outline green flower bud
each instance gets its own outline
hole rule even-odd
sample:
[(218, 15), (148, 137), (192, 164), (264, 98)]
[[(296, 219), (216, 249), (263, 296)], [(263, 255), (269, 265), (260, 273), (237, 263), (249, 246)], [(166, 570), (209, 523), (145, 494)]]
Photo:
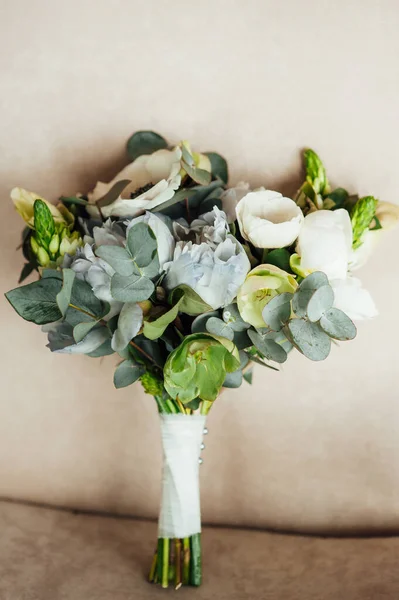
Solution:
[(265, 327), (266, 325), (262, 316), (263, 309), (269, 301), (277, 295), (286, 292), (293, 293), (297, 290), (298, 285), (294, 277), (285, 271), (273, 265), (265, 264), (257, 267), (249, 272), (245, 281), (238, 291), (237, 296), (237, 303), (239, 311), (243, 320), (255, 327)]
[(40, 246), (38, 249), (37, 255), (37, 259), (39, 263), (42, 267), (44, 267), (48, 266), (50, 262), (50, 258), (47, 252), (44, 248)]
[(150, 394), (153, 396), (160, 396), (163, 394), (164, 390), (163, 382), (153, 374), (148, 371), (142, 375), (140, 379), (142, 385), (146, 393)]
[(353, 248), (356, 249), (362, 244), (362, 237), (364, 233), (369, 227), (372, 221), (375, 216), (378, 202), (373, 196), (366, 196), (358, 200), (351, 211), (351, 218), (353, 234)]
[(42, 246), (47, 249), (55, 232), (55, 222), (50, 210), (46, 203), (40, 199), (34, 201), (34, 226), (36, 238), (40, 246)]
[(203, 333), (188, 335), (182, 342), (179, 347), (170, 354), (164, 368), (164, 386), (169, 395), (175, 399), (179, 399), (182, 403), (187, 403), (198, 397), (211, 402), (215, 400), (219, 394), (227, 373), (237, 370), (240, 364), (238, 351), (234, 343), (224, 338)]
[(49, 248), (50, 253), (55, 254), (57, 253), (59, 248), (60, 242), (59, 236), (58, 234), (54, 234), (50, 241)]
[(39, 250), (39, 246), (34, 236), (31, 236), (30, 238), (30, 242), (32, 250), (35, 255), (37, 255)]
[(76, 253), (77, 248), (83, 245), (83, 241), (78, 232), (75, 231), (71, 234), (69, 234), (67, 229), (63, 229), (61, 236), (61, 242), (59, 248), (59, 252), (60, 256), (64, 256), (66, 253), (72, 256)]
[(311, 184), (314, 189), (316, 194), (326, 195), (330, 192), (330, 188), (325, 169), (322, 162), (316, 153), (313, 150), (309, 149), (304, 152), (306, 172), (306, 180)]

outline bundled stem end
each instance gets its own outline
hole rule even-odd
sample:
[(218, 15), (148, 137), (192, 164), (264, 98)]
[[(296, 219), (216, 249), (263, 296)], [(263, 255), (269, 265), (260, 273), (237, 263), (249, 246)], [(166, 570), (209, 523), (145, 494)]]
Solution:
[(201, 546), (200, 533), (195, 535), (181, 539), (159, 538), (156, 551), (155, 551), (149, 575), (149, 583), (158, 583), (164, 588), (172, 586), (178, 591), (183, 585), (198, 586), (201, 584), (202, 573), (201, 560)]

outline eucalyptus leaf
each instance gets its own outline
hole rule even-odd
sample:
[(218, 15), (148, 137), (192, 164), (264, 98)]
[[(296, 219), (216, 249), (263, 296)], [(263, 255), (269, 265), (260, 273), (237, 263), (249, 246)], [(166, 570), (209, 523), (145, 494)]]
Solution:
[(268, 302), (262, 311), (262, 316), (268, 327), (274, 331), (280, 331), (285, 323), (287, 322), (291, 314), (291, 301), (293, 297), (293, 294), (286, 292), (277, 295)]
[(136, 303), (126, 302), (123, 306), (118, 317), (118, 321), (117, 328), (113, 334), (112, 345), (113, 349), (118, 352), (121, 352), (138, 333), (140, 331), (143, 321), (143, 312), (141, 307)]
[(116, 367), (114, 375), (114, 384), (116, 388), (121, 388), (126, 387), (132, 384), (140, 378), (145, 372), (145, 368), (137, 364), (130, 360), (125, 360)]
[(107, 328), (101, 327), (102, 328), (95, 329), (91, 331), (85, 336), (83, 340), (75, 344), (71, 344), (54, 351), (57, 353), (70, 354), (89, 354), (93, 352), (102, 345), (107, 338), (109, 338), (109, 332)]
[(244, 373), (243, 372), (243, 377), (246, 382), (251, 385), (252, 384), (253, 376), (253, 370), (252, 368), (250, 369)]
[(129, 158), (133, 161), (141, 155), (148, 155), (158, 150), (168, 148), (168, 143), (164, 138), (158, 134), (152, 131), (147, 131), (143, 130), (135, 133), (130, 137), (127, 143), (127, 150)]
[(154, 291), (155, 288), (153, 282), (145, 276), (135, 275), (128, 277), (123, 276), (115, 272), (111, 280), (111, 294), (114, 299), (123, 302), (140, 302), (149, 298)]
[(206, 327), (207, 331), (213, 335), (223, 337), (231, 341), (233, 341), (234, 336), (234, 332), (231, 327), (227, 324), (221, 319), (216, 317), (210, 317), (206, 323)]
[(29, 262), (30, 263), (25, 263), (22, 269), (18, 280), (18, 284), (22, 283), (33, 271), (37, 269), (37, 267), (35, 263)]
[(76, 343), (78, 343), (82, 341), (86, 336), (98, 323), (98, 321), (93, 320), (85, 322), (82, 322), (76, 325), (73, 330), (73, 336)]
[(302, 318), (307, 316), (307, 309), (310, 298), (312, 297), (315, 291), (321, 287), (329, 284), (327, 276), (323, 272), (317, 271), (307, 276), (301, 283), (299, 287), (296, 291), (292, 300), (292, 306), (293, 310), (297, 316)]
[(86, 206), (88, 204), (88, 200), (84, 198), (76, 196), (62, 196), (61, 195), (60, 200), (63, 204), (70, 205)]
[(227, 325), (228, 324), (234, 332), (246, 331), (251, 326), (243, 320), (238, 309), (238, 305), (234, 303), (229, 305), (223, 309), (223, 319)]
[(201, 403), (201, 398), (195, 398), (189, 402), (185, 403), (185, 407), (190, 409), (193, 410), (197, 410), (199, 407)]
[(357, 332), (355, 325), (347, 315), (342, 311), (335, 308), (331, 308), (324, 313), (320, 320), (320, 326), (326, 334), (335, 339), (343, 341), (354, 339)]
[(192, 180), (201, 185), (206, 186), (211, 182), (211, 172), (190, 165), (183, 160), (182, 163), (182, 167), (187, 173)]
[(207, 332), (206, 326), (206, 322), (212, 317), (217, 317), (220, 313), (217, 311), (211, 311), (199, 315), (195, 318), (191, 325), (191, 333), (198, 333)]
[(278, 363), (284, 363), (287, 359), (287, 354), (283, 348), (272, 339), (265, 338), (258, 333), (252, 330), (248, 330), (248, 335), (251, 340), (258, 351), (268, 360), (272, 360)]
[(61, 291), (58, 294), (56, 298), (58, 306), (64, 317), (69, 306), (71, 299), (72, 290), (75, 278), (75, 272), (71, 269), (63, 269), (62, 273), (63, 275), (63, 283)]
[(105, 356), (110, 355), (114, 353), (114, 351), (111, 346), (111, 339), (106, 339), (99, 347), (92, 352), (86, 354), (90, 357), (92, 358), (96, 358)]
[(299, 351), (311, 360), (316, 361), (324, 360), (330, 354), (331, 342), (329, 336), (321, 329), (317, 323), (313, 323), (304, 319), (297, 318), (290, 321), (287, 327), (292, 342)]
[(206, 152), (205, 154), (209, 159), (211, 163), (211, 167), (212, 175), (216, 178), (220, 178), (226, 185), (228, 181), (228, 165), (226, 160), (222, 156), (217, 153), (213, 152)]
[(140, 222), (130, 228), (127, 237), (127, 246), (133, 260), (139, 269), (149, 266), (154, 259), (157, 253), (157, 241), (154, 233), (150, 227), (144, 222)]
[(316, 290), (311, 297), (308, 303), (307, 310), (307, 314), (310, 321), (315, 322), (319, 321), (323, 314), (333, 306), (334, 300), (334, 293), (332, 287), (329, 285), (324, 285)]
[(95, 295), (90, 285), (86, 282), (75, 277), (73, 285), (70, 302), (70, 307), (67, 312), (70, 312), (71, 307), (76, 307), (76, 310), (80, 310), (88, 313), (88, 316), (94, 318), (101, 318), (109, 312), (109, 304), (98, 299)]
[(231, 373), (227, 373), (223, 383), (223, 387), (226, 388), (237, 388), (241, 386), (243, 378), (242, 370), (238, 370)]
[(62, 283), (58, 278), (43, 278), (38, 281), (13, 289), (5, 294), (6, 298), (21, 317), (26, 320), (41, 325), (58, 321), (62, 316), (57, 303), (56, 298), (61, 289)]
[(123, 191), (131, 182), (131, 180), (122, 180), (117, 182), (109, 189), (107, 193), (96, 201), (96, 205), (101, 208), (107, 206), (115, 201), (121, 195)]
[(95, 250), (96, 255), (104, 260), (120, 275), (127, 276), (133, 275), (134, 273), (138, 274), (131, 256), (123, 247), (107, 245), (102, 245)]
[(248, 330), (244, 330), (246, 331), (235, 331), (234, 334), (234, 343), (238, 349), (239, 350), (243, 350), (253, 345), (252, 341), (251, 340), (248, 335)]

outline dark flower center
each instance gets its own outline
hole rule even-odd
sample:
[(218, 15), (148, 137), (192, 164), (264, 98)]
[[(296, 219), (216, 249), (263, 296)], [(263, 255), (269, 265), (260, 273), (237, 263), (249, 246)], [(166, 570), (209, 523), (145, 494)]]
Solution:
[(137, 197), (151, 189), (154, 185), (153, 183), (148, 183), (147, 185), (140, 187), (130, 194), (130, 199), (133, 199)]

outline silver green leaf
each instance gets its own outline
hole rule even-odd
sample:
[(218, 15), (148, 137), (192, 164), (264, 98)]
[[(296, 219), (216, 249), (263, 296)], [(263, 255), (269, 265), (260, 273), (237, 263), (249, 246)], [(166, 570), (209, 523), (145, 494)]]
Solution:
[(320, 326), (326, 334), (335, 339), (343, 341), (354, 339), (357, 332), (355, 325), (347, 315), (342, 311), (335, 308), (331, 308), (324, 313), (320, 320)]
[(223, 318), (224, 322), (230, 326), (233, 331), (238, 332), (246, 331), (251, 326), (243, 320), (240, 314), (238, 309), (237, 304), (234, 303), (229, 305), (223, 309)]
[(127, 237), (127, 247), (133, 259), (139, 269), (146, 267), (153, 261), (157, 253), (157, 243), (155, 235), (150, 227), (145, 222), (140, 222), (130, 228)]
[(98, 321), (94, 320), (90, 320), (92, 321), (82, 322), (76, 325), (73, 330), (73, 336), (75, 340), (76, 344), (82, 341), (88, 334), (98, 323)]
[(151, 154), (158, 150), (168, 148), (168, 143), (164, 138), (158, 134), (152, 131), (138, 131), (130, 137), (127, 143), (127, 150), (130, 160), (133, 161), (140, 156)]
[(237, 388), (241, 386), (243, 378), (242, 370), (238, 370), (231, 373), (227, 373), (222, 387), (229, 388)]
[(57, 295), (61, 289), (62, 283), (59, 278), (46, 277), (27, 285), (16, 288), (6, 293), (5, 295), (7, 299), (19, 315), (26, 320), (41, 325), (54, 322), (60, 319), (62, 315), (57, 304), (56, 299)]
[(129, 276), (135, 273), (137, 274), (137, 270), (131, 257), (125, 249), (119, 246), (104, 245), (97, 248), (95, 252), (97, 256), (104, 260), (119, 274), (125, 276)]
[(207, 332), (206, 326), (206, 322), (212, 317), (217, 317), (219, 313), (218, 311), (209, 311), (198, 315), (194, 320), (191, 325), (191, 332), (196, 333)]
[(316, 290), (311, 297), (308, 304), (307, 309), (307, 314), (310, 321), (315, 322), (319, 321), (323, 314), (333, 306), (334, 300), (334, 293), (332, 287), (329, 285), (324, 285)]
[(145, 372), (145, 368), (137, 364), (130, 360), (125, 360), (116, 367), (114, 375), (114, 384), (116, 388), (120, 388), (129, 386), (139, 379)]
[(111, 294), (114, 299), (123, 302), (139, 302), (148, 299), (155, 289), (152, 281), (146, 277), (138, 275), (133, 275), (129, 277), (125, 277), (117, 273), (113, 275), (111, 282)]
[(331, 341), (328, 335), (321, 329), (317, 323), (313, 323), (304, 319), (292, 319), (287, 325), (288, 334), (296, 348), (309, 359), (315, 361), (320, 361), (325, 359), (329, 355), (331, 346)]
[(277, 343), (273, 339), (265, 338), (255, 331), (249, 329), (248, 335), (256, 348), (267, 360), (272, 360), (278, 363), (284, 363), (287, 359), (287, 354), (283, 348)]
[(75, 272), (71, 269), (63, 269), (62, 273), (63, 275), (63, 283), (61, 291), (58, 293), (56, 298), (58, 306), (64, 317), (69, 306), (71, 299), (72, 290), (75, 278)]
[(216, 317), (210, 317), (206, 323), (206, 330), (210, 333), (217, 336), (223, 337), (231, 341), (233, 341), (234, 336), (234, 332), (232, 328), (221, 319)]
[(291, 315), (291, 301), (294, 295), (290, 293), (280, 293), (267, 303), (262, 312), (262, 316), (267, 326), (274, 331), (280, 331), (285, 323), (287, 322)]
[(296, 291), (292, 300), (292, 306), (293, 310), (298, 317), (306, 317), (308, 304), (315, 291), (321, 287), (329, 284), (327, 276), (323, 272), (317, 271), (305, 277)]

